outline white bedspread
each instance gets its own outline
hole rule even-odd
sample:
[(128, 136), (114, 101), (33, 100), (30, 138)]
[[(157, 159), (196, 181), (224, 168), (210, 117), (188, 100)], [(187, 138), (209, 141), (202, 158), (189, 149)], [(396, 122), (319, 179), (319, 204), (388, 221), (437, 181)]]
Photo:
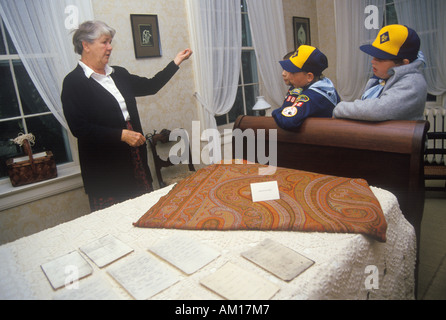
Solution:
[[(187, 275), (161, 259), (160, 261), (179, 275), (180, 281), (156, 295), (151, 299), (203, 299), (210, 300), (223, 298), (201, 285), (199, 281), (218, 270), (228, 262), (260, 276), (276, 284), (280, 289), (272, 299), (414, 299), (414, 271), (416, 252), (416, 244), (414, 228), (403, 218), (395, 197), (387, 191), (372, 187), (372, 190), (380, 202), (388, 223), (387, 243), (380, 243), (361, 235), (293, 232), (235, 231), (195, 231), (137, 228), (132, 225), (163, 195), (167, 193), (171, 186), (141, 197), (83, 217), (78, 219), (18, 240), (0, 247), (0, 299), (53, 299), (68, 289), (53, 290), (40, 266), (59, 257), (75, 251), (83, 255), (93, 269), (93, 274), (79, 281), (80, 286), (91, 281), (101, 281), (110, 286), (110, 290), (117, 298), (133, 299), (110, 275), (107, 270), (115, 265), (140, 254), (159, 258), (151, 253), (148, 248), (174, 234), (186, 235), (212, 247), (220, 252), (220, 256), (210, 263), (191, 275)], [(265, 239), (271, 239), (284, 245), (313, 260), (315, 264), (290, 282), (285, 282), (241, 256), (241, 253), (253, 247)], [(81, 252), (78, 248), (107, 235), (111, 234), (135, 250), (121, 259), (103, 268), (99, 268)], [(374, 270), (379, 272), (379, 282), (371, 282)]]

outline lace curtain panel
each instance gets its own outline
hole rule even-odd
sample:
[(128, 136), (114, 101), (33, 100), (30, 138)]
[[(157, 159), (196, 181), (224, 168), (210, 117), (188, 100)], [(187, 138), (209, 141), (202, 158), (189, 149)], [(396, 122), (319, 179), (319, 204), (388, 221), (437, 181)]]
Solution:
[[(428, 85), (428, 93), (435, 95), (441, 95), (446, 93), (446, 61), (445, 57), (446, 47), (446, 23), (445, 19), (446, 11), (446, 1), (442, 0), (399, 0), (395, 2), (395, 8), (397, 12), (399, 23), (406, 25), (416, 30), (421, 40), (421, 49), (426, 58), (427, 66), (423, 71)], [(444, 100), (444, 107), (446, 107), (446, 100)]]
[(287, 89), (281, 77), (282, 69), (279, 62), (287, 52), (283, 7), (282, 0), (247, 0), (249, 18), (254, 47), (261, 77), (268, 97), (275, 103), (276, 107), (281, 106)]
[[(343, 101), (352, 101), (361, 97), (365, 86), (367, 82), (372, 75), (371, 70), (371, 57), (360, 51), (360, 46), (366, 44), (372, 43), (378, 33), (378, 30), (365, 28), (365, 20), (368, 15), (365, 12), (366, 6), (373, 5), (379, 8), (379, 12), (383, 12), (385, 0), (336, 0), (335, 3), (337, 47), (337, 62), (336, 66), (337, 76), (337, 90)], [(379, 26), (382, 26), (382, 15), (379, 15)]]
[(232, 108), (237, 92), (240, 71), (242, 38), (241, 13), (240, 0), (213, 1), (203, 0), (187, 0), (190, 25), (190, 30), (194, 55), (193, 61), (195, 65), (197, 91), (195, 95), (203, 108), (205, 129), (217, 128), (215, 116), (226, 114)]
[(42, 0), (27, 1), (23, 0), (0, 0), (0, 13), (21, 60), (33, 83), (48, 107), (64, 128), (69, 129), (64, 117), (60, 97), (63, 79), (76, 65), (78, 58), (74, 52), (71, 32), (80, 22), (93, 19), (93, 10), (90, 0), (64, 0), (60, 1)]

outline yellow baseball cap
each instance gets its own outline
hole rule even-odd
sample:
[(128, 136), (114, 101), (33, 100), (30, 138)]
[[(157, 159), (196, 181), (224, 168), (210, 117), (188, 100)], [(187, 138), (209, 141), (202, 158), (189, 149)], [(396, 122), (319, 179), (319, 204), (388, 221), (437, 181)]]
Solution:
[(416, 32), (412, 29), (402, 25), (389, 25), (381, 29), (373, 44), (364, 45), (360, 47), (360, 50), (376, 58), (389, 60), (402, 59), (409, 59), (411, 62), (416, 60), (420, 47), (420, 39)]

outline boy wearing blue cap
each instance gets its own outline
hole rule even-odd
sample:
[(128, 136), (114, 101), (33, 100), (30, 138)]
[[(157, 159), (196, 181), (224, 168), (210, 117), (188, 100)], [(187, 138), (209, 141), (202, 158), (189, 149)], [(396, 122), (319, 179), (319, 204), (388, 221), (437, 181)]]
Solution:
[(282, 75), (286, 83), (290, 83), (293, 87), (290, 90), (281, 108), (277, 109), (272, 112), (272, 116), (275, 120), (278, 126), (286, 130), (297, 130), (307, 117), (332, 117), (332, 113), (334, 108), (340, 100), (339, 96), (332, 82), (327, 78), (322, 76), (322, 72), (328, 67), (328, 62), (326, 56), (319, 50), (313, 46), (301, 45), (291, 58), (279, 62), (284, 70)]
[(427, 86), (426, 81), (420, 70), (425, 65), (420, 48), (420, 39), (415, 31), (405, 26), (399, 25), (390, 25), (382, 28), (373, 44), (361, 46), (360, 49), (373, 57), (372, 64), (374, 75), (367, 83), (364, 94), (361, 99), (353, 102), (340, 102), (332, 113), (335, 118), (344, 118), (369, 121), (404, 120), (422, 120), (427, 96)]

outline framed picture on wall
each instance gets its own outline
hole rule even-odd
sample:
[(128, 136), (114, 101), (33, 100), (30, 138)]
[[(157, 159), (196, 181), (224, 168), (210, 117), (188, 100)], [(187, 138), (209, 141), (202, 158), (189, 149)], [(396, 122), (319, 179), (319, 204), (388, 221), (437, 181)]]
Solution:
[(310, 21), (310, 19), (309, 18), (297, 17), (293, 17), (294, 40), (294, 42), (296, 51), (298, 47), (302, 45), (311, 45)]
[(140, 58), (161, 57), (161, 44), (160, 40), (159, 31), (158, 20), (157, 15), (146, 15), (130, 14), (132, 30), (135, 54), (136, 59)]

